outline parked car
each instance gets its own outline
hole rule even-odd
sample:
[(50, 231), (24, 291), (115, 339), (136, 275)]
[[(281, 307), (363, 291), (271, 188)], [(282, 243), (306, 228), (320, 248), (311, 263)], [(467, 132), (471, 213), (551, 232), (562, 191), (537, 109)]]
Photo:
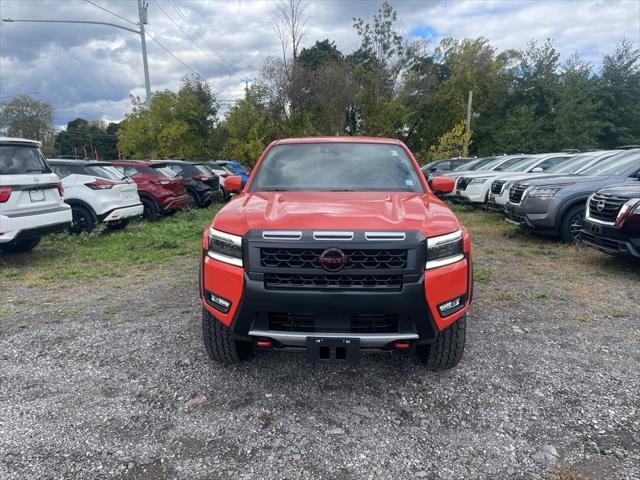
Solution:
[(579, 238), (581, 242), (606, 253), (621, 256), (640, 258), (640, 182), (611, 186), (597, 191), (587, 199), (584, 226)]
[(171, 170), (177, 175), (187, 179), (186, 188), (187, 193), (191, 198), (194, 206), (198, 208), (206, 208), (216, 199), (222, 199), (222, 194), (218, 177), (201, 162), (192, 162), (181, 160), (167, 160), (153, 163), (159, 163)]
[(534, 155), (522, 157), (515, 157), (501, 164), (490, 171), (481, 171), (474, 173), (466, 174), (458, 179), (457, 186), (457, 191), (462, 201), (477, 205), (483, 204), (487, 201), (493, 180), (497, 178), (505, 180), (524, 176), (525, 177), (533, 173), (541, 173), (545, 171), (549, 168), (565, 162), (573, 156), (572, 154), (562, 153), (548, 153), (546, 154)]
[(424, 165), (421, 169), (425, 175), (436, 172), (440, 172), (451, 171), (471, 162), (475, 158), (465, 157), (455, 157), (452, 158), (434, 161)]
[(269, 145), (259, 161), (249, 183), (242, 189), (240, 176), (226, 177), (227, 190), (240, 193), (219, 211), (203, 235), (200, 285), (203, 308), (204, 343), (211, 358), (222, 363), (234, 363), (249, 357), (254, 347), (305, 350), (307, 359), (314, 362), (358, 362), (360, 350), (416, 349), (420, 360), (435, 371), (453, 367), (461, 360), (465, 341), (466, 314), (472, 295), (472, 272), (469, 234), (445, 204), (433, 194), (453, 189), (452, 178), (434, 177), (430, 189), (414, 157), (403, 143), (393, 139), (348, 137), (325, 137), (306, 139), (279, 140)]
[(598, 151), (586, 152), (572, 157), (541, 172), (521, 174), (514, 174), (508, 178), (503, 177), (499, 177), (492, 182), (488, 197), (487, 208), (492, 210), (503, 211), (508, 200), (510, 187), (515, 183), (519, 181), (538, 178), (548, 178), (554, 176), (559, 176), (569, 174), (579, 173), (597, 163), (605, 161), (616, 154), (620, 153), (620, 150), (600, 150)]
[(251, 172), (245, 165), (238, 161), (232, 161), (218, 160), (216, 163), (228, 169), (235, 175), (241, 175), (242, 183), (243, 188), (247, 182)]
[(129, 179), (123, 180), (120, 172), (106, 162), (59, 159), (50, 159), (49, 163), (53, 171), (61, 178), (65, 193), (64, 201), (72, 208), (72, 223), (69, 229), (71, 233), (91, 232), (99, 222), (104, 223), (107, 229), (112, 230), (122, 229), (128, 224), (130, 220), (143, 214), (143, 206), (138, 195), (136, 183)]
[(230, 194), (225, 190), (224, 185), (225, 178), (234, 174), (230, 170), (215, 161), (204, 161), (203, 163), (215, 174), (217, 175), (219, 179), (220, 189), (222, 193), (223, 200), (226, 201), (230, 198)]
[(620, 183), (635, 182), (640, 179), (640, 149), (632, 149), (613, 156), (608, 161), (596, 164), (584, 170), (580, 174), (527, 180), (515, 183), (509, 190), (509, 200), (505, 208), (507, 219), (516, 225), (542, 233), (561, 237), (565, 241), (575, 241), (582, 231), (586, 200), (594, 192), (601, 188)]
[(178, 210), (192, 205), (192, 198), (187, 194), (186, 187), (187, 180), (175, 176), (172, 172), (167, 172), (166, 164), (148, 161), (122, 160), (109, 162), (125, 176), (130, 178), (136, 182), (138, 189), (138, 194), (143, 205), (143, 212), (142, 217), (147, 220), (155, 220), (160, 215), (172, 215)]
[(44, 235), (59, 232), (68, 228), (72, 221), (71, 208), (63, 202), (64, 189), (57, 175), (53, 173), (40, 149), (40, 142), (19, 138), (0, 137), (0, 251), (11, 253), (29, 252), (36, 247)]

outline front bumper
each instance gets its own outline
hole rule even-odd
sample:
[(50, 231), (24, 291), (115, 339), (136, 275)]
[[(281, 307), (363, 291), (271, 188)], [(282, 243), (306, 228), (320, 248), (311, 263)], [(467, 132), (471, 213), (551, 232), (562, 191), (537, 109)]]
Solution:
[(525, 198), (521, 204), (506, 203), (504, 208), (506, 220), (511, 223), (526, 228), (539, 231), (543, 233), (547, 232), (552, 233), (556, 231), (555, 218), (556, 207), (552, 198)]
[(55, 208), (35, 214), (31, 212), (25, 214), (8, 216), (9, 215), (0, 215), (0, 244), (5, 244), (38, 237), (51, 233), (55, 233), (64, 230), (70, 226), (72, 219), (71, 207), (65, 204)]
[[(487, 193), (488, 189), (486, 184), (476, 184), (470, 183), (465, 190), (460, 191), (460, 195), (463, 201), (474, 204), (480, 204), (485, 202), (487, 198)], [(490, 180), (488, 183), (490, 184)]]
[(585, 244), (591, 247), (606, 253), (614, 255), (625, 256), (640, 258), (640, 237), (632, 237), (624, 233), (618, 228), (598, 224), (585, 219), (584, 226), (580, 236), (580, 241)]
[[(384, 291), (373, 289), (349, 289), (331, 288), (319, 289), (297, 288), (267, 288), (265, 281), (265, 274), (224, 263), (210, 257), (203, 252), (201, 264), (201, 297), (205, 308), (219, 321), (230, 328), (239, 339), (250, 340), (265, 338), (272, 340), (275, 347), (288, 348), (304, 348), (308, 337), (358, 338), (361, 348), (384, 348), (395, 341), (403, 340), (415, 343), (428, 343), (434, 340), (438, 332), (446, 328), (465, 314), (471, 301), (472, 289), (471, 256), (467, 254), (456, 263), (407, 275), (400, 290)], [(389, 315), (397, 320), (397, 327), (390, 331), (363, 332), (353, 327), (354, 319), (374, 315), (382, 316)], [(294, 319), (298, 314), (306, 318), (312, 317), (314, 322), (312, 330), (296, 328), (295, 320), (290, 330), (274, 329), (271, 320), (274, 314), (287, 315)], [(450, 315), (441, 316), (437, 306), (459, 297), (463, 298), (461, 308)], [(229, 310), (225, 314), (209, 300), (212, 293), (231, 302)]]

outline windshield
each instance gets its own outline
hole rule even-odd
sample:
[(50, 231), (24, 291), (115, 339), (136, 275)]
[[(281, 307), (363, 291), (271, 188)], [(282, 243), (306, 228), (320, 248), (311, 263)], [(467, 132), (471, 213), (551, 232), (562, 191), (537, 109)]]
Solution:
[(277, 145), (270, 149), (260, 166), (251, 187), (251, 191), (285, 191), (294, 190), (317, 191), (390, 191), (425, 192), (413, 164), (401, 146), (390, 144), (354, 143), (308, 143), (306, 144), (295, 144)]
[(598, 163), (580, 172), (580, 175), (609, 175), (613, 176), (618, 175), (622, 175), (630, 169), (634, 167), (640, 167), (640, 149), (619, 154), (610, 160), (610, 161)]
[(496, 167), (501, 166), (506, 167), (512, 163), (514, 163), (524, 157), (515, 157), (517, 158), (506, 157), (502, 157), (498, 157), (476, 169), (479, 171), (496, 170)]
[(480, 158), (469, 162), (455, 168), (454, 171), (472, 171), (476, 170), (480, 167), (494, 160), (496, 157), (487, 157), (483, 158)]
[(550, 173), (578, 173), (585, 167), (595, 160), (597, 161), (594, 165), (598, 164), (621, 152), (617, 151), (612, 151), (604, 153), (602, 152), (598, 152), (576, 156), (570, 160), (547, 170)]
[(0, 148), (0, 175), (38, 173), (50, 173), (51, 171), (47, 165), (38, 147), (14, 145), (2, 145)]
[(508, 161), (504, 164), (494, 169), (498, 171), (515, 172), (522, 172), (527, 170), (539, 160), (537, 157), (519, 157)]

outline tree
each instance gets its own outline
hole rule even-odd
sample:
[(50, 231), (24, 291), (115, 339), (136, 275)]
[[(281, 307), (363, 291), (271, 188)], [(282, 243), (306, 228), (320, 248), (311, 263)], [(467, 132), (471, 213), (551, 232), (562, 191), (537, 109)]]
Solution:
[(279, 0), (275, 5), (272, 15), (272, 19), (276, 33), (280, 41), (283, 56), (283, 60), (286, 66), (288, 59), (288, 49), (291, 45), (293, 62), (297, 61), (300, 43), (306, 31), (306, 27), (308, 19), (306, 13), (306, 4), (301, 0)]
[(109, 160), (118, 158), (117, 139), (116, 133), (118, 128), (118, 124), (98, 121), (88, 121), (81, 118), (77, 118), (67, 123), (66, 129), (56, 134), (54, 142), (54, 149), (57, 156), (66, 157), (83, 158), (85, 154), (92, 159), (97, 155), (99, 159)]
[(13, 97), (10, 101), (0, 104), (0, 130), (9, 136), (27, 138), (40, 141), (44, 143), (50, 135), (52, 129), (54, 113), (54, 109), (52, 105), (44, 101), (25, 95)]
[(448, 158), (466, 156), (468, 155), (468, 150), (467, 146), (471, 140), (471, 133), (466, 133), (465, 122), (463, 121), (455, 125), (450, 131), (445, 133), (438, 139), (438, 143), (430, 148), (429, 153), (430, 160), (438, 160)]

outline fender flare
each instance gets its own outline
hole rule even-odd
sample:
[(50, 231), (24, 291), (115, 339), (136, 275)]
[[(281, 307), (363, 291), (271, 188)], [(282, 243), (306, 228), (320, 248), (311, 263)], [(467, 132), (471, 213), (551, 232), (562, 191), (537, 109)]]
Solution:
[(577, 196), (573, 197), (569, 200), (565, 201), (560, 207), (556, 216), (555, 222), (555, 228), (558, 229), (560, 228), (562, 220), (567, 212), (569, 210), (577, 205), (582, 204), (586, 207), (586, 202), (590, 194), (586, 195), (582, 194)]
[(88, 210), (93, 217), (93, 218), (96, 223), (100, 222), (99, 218), (94, 209), (88, 203), (84, 201), (79, 199), (72, 198), (70, 199), (64, 199), (65, 203), (72, 207), (75, 205), (76, 206), (81, 206)]

